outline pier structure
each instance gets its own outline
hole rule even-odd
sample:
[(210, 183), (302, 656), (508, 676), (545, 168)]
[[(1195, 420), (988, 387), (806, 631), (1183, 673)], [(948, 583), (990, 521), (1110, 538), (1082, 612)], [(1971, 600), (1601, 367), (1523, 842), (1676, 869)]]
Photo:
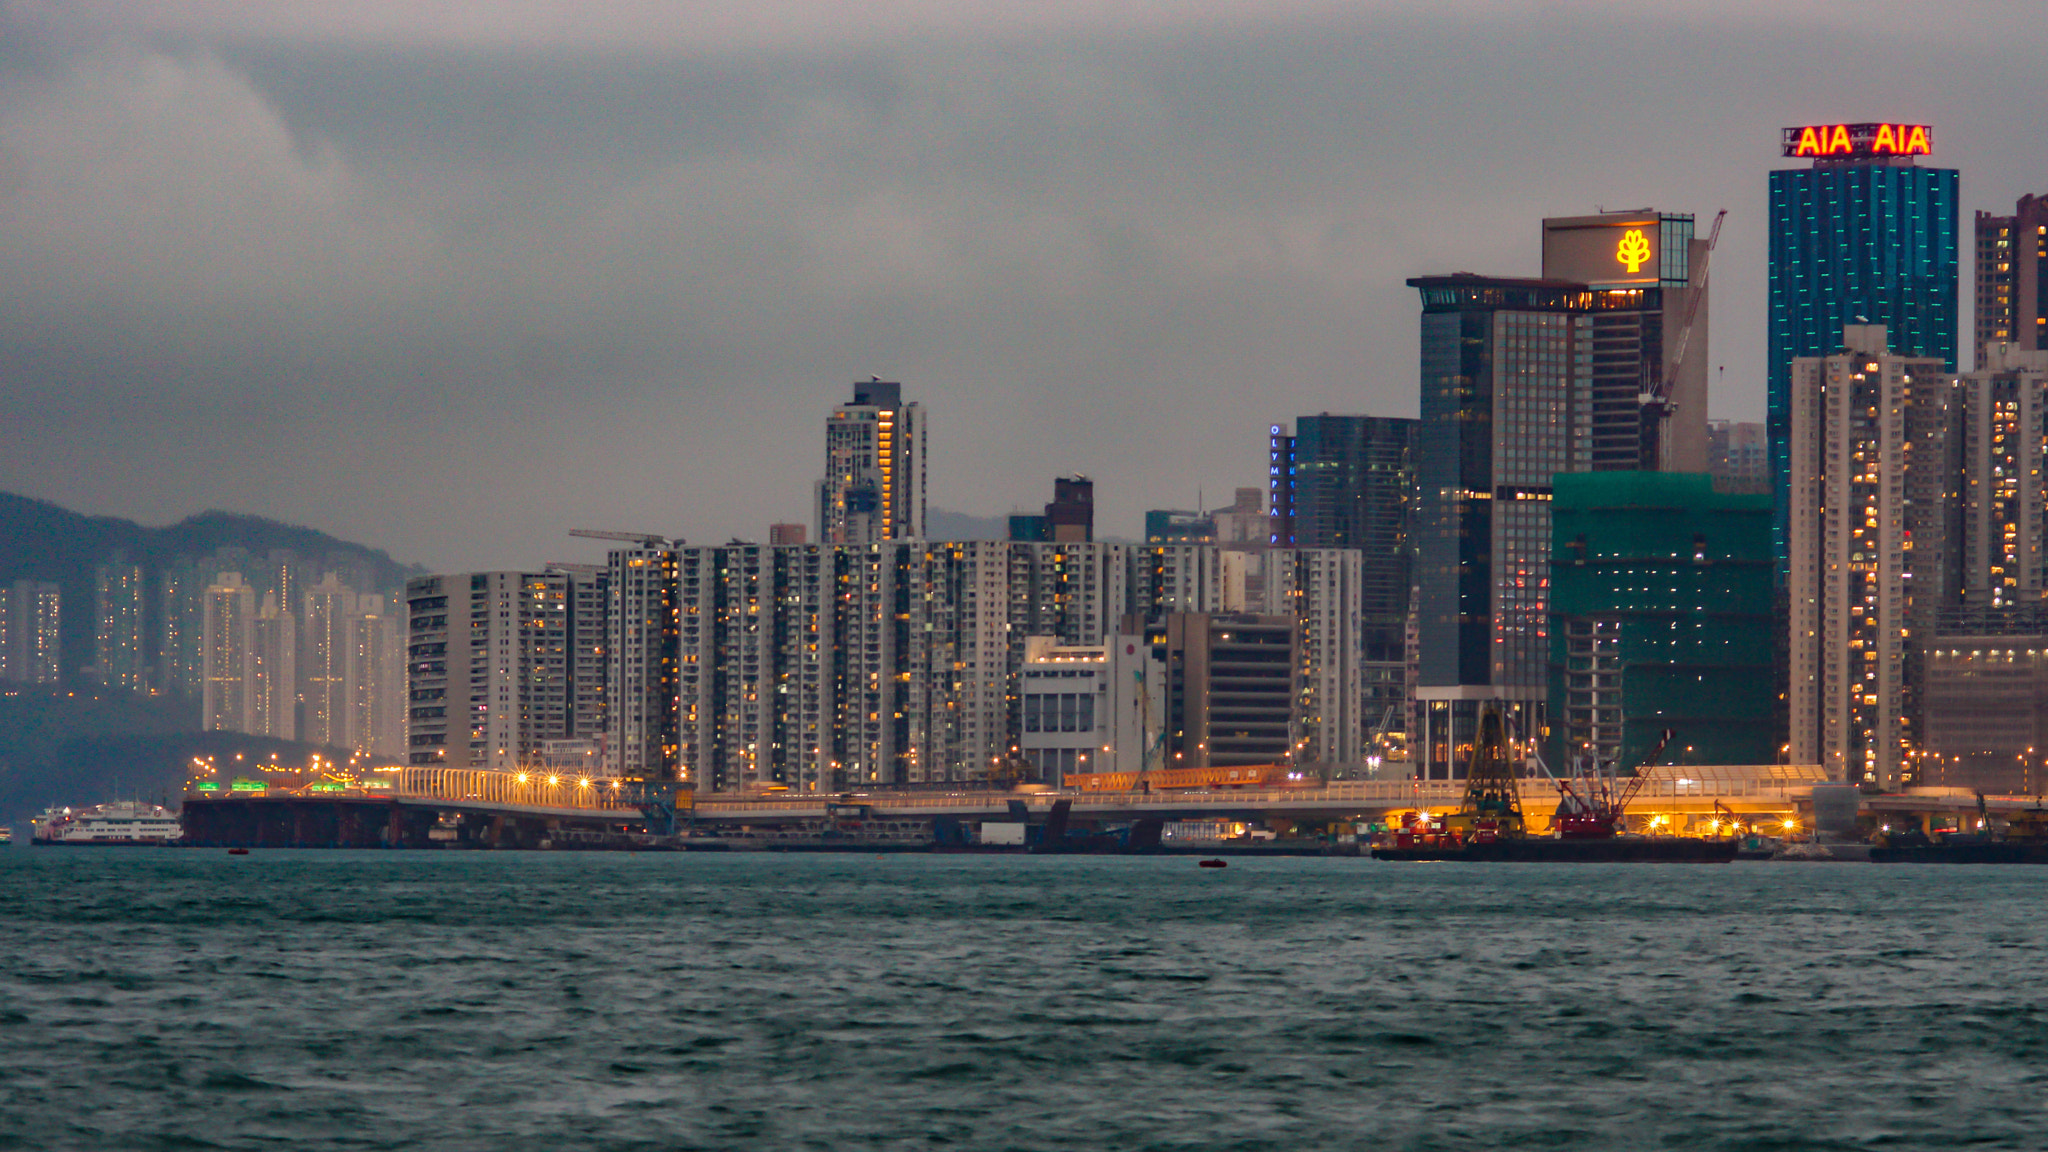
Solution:
[[(319, 784), (291, 789), (237, 781), (235, 788), (188, 792), (183, 812), (186, 844), (223, 847), (564, 848), (657, 846), (680, 834), (711, 839), (748, 829), (815, 825), (845, 820), (973, 824), (984, 821), (1043, 823), (1063, 804), (1063, 819), (1098, 827), (1145, 821), (1231, 822), (1302, 829), (1372, 823), (1403, 812), (1448, 810), (1461, 802), (1464, 781), (1367, 780), (1266, 787), (1076, 792), (975, 789), (876, 791), (807, 794), (771, 791), (696, 795), (671, 783), (462, 769), (408, 768), (380, 774), (358, 785)], [(1816, 768), (1781, 766), (1664, 766), (1652, 769), (1630, 809), (1630, 831), (1674, 835), (1725, 835), (1733, 821), (1772, 831), (1812, 827), (1815, 786), (1829, 787)], [(1978, 796), (1960, 789), (1924, 789), (1856, 797), (1859, 813), (1880, 820), (1966, 822), (1981, 811), (1997, 813), (2042, 805), (2039, 797)], [(1520, 780), (1530, 834), (1545, 835), (1555, 808), (1549, 782), (1539, 777)]]
[(676, 832), (678, 811), (687, 813), (692, 794), (669, 783), (557, 774), (421, 767), (375, 773), (357, 782), (324, 781), (300, 787), (273, 786), (259, 781), (236, 781), (228, 787), (201, 781), (188, 790), (182, 810), (183, 842), (190, 846), (384, 848), (468, 847), (509, 848), (625, 846)]

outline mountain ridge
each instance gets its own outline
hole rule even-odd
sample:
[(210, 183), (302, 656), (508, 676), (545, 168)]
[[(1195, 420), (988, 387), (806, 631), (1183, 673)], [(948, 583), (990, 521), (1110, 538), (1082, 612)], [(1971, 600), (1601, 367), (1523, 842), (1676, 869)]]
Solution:
[(198, 561), (221, 550), (239, 548), (260, 559), (276, 549), (294, 552), (317, 580), (319, 570), (348, 571), (367, 593), (400, 588), (407, 577), (426, 571), (419, 565), (403, 565), (382, 550), (340, 539), (315, 529), (256, 516), (212, 509), (157, 529), (120, 517), (87, 515), (38, 498), (0, 491), (0, 586), (24, 579), (58, 583), (61, 593), (61, 668), (67, 680), (92, 661), (96, 567), (117, 560), (143, 567), (148, 588), (157, 589), (162, 571), (184, 560)]

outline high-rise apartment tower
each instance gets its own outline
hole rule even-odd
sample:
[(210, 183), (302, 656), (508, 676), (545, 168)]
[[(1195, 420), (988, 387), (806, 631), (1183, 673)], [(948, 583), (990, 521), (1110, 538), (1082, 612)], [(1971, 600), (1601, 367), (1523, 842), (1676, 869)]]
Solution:
[(1849, 325), (1833, 355), (1794, 359), (1788, 384), (1794, 403), (1789, 414), (1789, 706), (1791, 763), (1822, 764), (1834, 781), (1893, 788), (1910, 781), (1919, 654), (1950, 596), (1948, 551), (1955, 500), (1953, 383), (1939, 357), (1901, 355), (1888, 349), (1885, 327)]
[(2012, 216), (1978, 212), (1975, 217), (1975, 364), (1980, 370), (1990, 363), (1991, 351), (2004, 344), (2023, 351), (2048, 349), (2048, 196), (2028, 196), (2021, 197)]
[(817, 484), (818, 540), (826, 544), (863, 544), (924, 537), (926, 519), (926, 469), (922, 406), (902, 401), (901, 384), (874, 379), (855, 385), (852, 403), (838, 405), (826, 425), (826, 476)]

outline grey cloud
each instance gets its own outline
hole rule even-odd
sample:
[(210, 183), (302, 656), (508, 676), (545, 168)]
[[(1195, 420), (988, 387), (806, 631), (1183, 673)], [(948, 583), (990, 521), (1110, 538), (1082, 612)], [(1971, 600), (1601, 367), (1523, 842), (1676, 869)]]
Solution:
[(2025, 50), (1985, 21), (1977, 44), (1939, 48), (1870, 24), (1813, 53), (1809, 8), (1772, 23), (1750, 8), (1725, 25), (1603, 5), (1287, 9), (1270, 22), (1228, 4), (1187, 19), (1116, 20), (1074, 5), (1025, 30), (975, 5), (913, 37), (808, 29), (706, 49), (702, 31), (622, 6), (597, 10), (599, 28), (557, 38), (517, 30), (559, 8), (504, 5), (498, 30), (419, 29), (375, 5), (197, 5), (8, 8), (41, 30), (44, 56), (0, 74), (0, 273), (21, 289), (0, 300), (0, 381), (31, 442), (0, 463), (0, 486), (159, 521), (213, 504), (311, 522), (443, 567), (567, 558), (562, 529), (593, 522), (718, 538), (805, 516), (823, 414), (852, 378), (896, 376), (932, 409), (934, 500), (982, 514), (1041, 502), (1056, 471), (1096, 474), (1109, 530), (1133, 533), (1139, 511), (1262, 481), (1264, 426), (1306, 411), (1413, 412), (1415, 305), (1405, 276), (1458, 269), (1533, 275), (1539, 216), (1628, 204), (1732, 214), (1717, 275), (1711, 356), (1729, 368), (1719, 410), (1760, 414), (1763, 180), (1779, 123), (1874, 114), (1933, 120), (1977, 207), (2009, 201), (2042, 173), (2001, 148), (2027, 135), (2040, 84)]

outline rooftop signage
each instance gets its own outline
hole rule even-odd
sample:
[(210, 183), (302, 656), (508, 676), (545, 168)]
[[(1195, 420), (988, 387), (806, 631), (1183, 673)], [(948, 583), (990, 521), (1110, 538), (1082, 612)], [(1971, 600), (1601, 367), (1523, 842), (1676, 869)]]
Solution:
[(1801, 126), (1782, 128), (1783, 156), (1788, 157), (1830, 158), (1835, 157), (1931, 155), (1931, 126), (1923, 125), (1874, 123)]
[(1544, 277), (1589, 285), (1597, 289), (1642, 288), (1658, 286), (1662, 272), (1660, 257), (1663, 239), (1660, 216), (1653, 212), (1607, 214), (1589, 217), (1551, 218), (1543, 220), (1542, 267)]

